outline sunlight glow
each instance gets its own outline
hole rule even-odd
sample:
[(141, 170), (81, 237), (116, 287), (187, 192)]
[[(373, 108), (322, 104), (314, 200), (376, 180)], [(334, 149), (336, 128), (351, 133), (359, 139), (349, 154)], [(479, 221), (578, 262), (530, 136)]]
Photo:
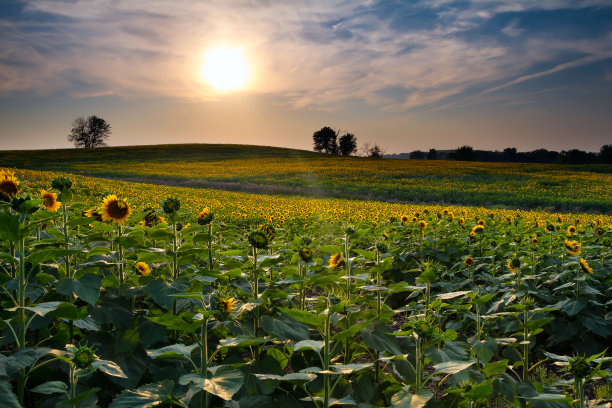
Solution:
[(202, 70), (202, 75), (205, 80), (215, 88), (219, 90), (235, 90), (243, 88), (249, 77), (250, 72), (248, 63), (241, 48), (223, 47), (212, 48), (206, 53)]

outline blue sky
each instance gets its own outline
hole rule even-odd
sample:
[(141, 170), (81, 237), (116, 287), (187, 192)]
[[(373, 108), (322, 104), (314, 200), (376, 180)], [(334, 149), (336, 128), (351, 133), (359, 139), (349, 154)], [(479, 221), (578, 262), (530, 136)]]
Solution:
[[(326, 125), (354, 133), (360, 142), (377, 142), (390, 153), (432, 148), (451, 149), (466, 143), (480, 149), (501, 149), (508, 147), (529, 150), (542, 147), (555, 150), (575, 148), (595, 151), (612, 140), (612, 1), (585, 0), (361, 1), (165, 1), (145, 0), (123, 1), (14, 1), (0, 0), (0, 149), (57, 148), (71, 146), (66, 138), (74, 117), (95, 114), (105, 118), (113, 127), (109, 145), (210, 142), (260, 144), (311, 149), (313, 132)], [(241, 47), (248, 62), (251, 76), (243, 89), (221, 92), (205, 82), (201, 75), (203, 57), (209, 47)]]

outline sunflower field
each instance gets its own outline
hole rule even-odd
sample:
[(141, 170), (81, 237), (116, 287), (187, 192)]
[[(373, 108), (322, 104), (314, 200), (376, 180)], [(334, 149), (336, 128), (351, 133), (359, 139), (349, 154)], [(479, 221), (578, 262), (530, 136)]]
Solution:
[(274, 196), (160, 186), (96, 179), (71, 174), (0, 168), (0, 406), (5, 407), (314, 407), (565, 407), (610, 406), (612, 387), (612, 248), (612, 219), (611, 215), (531, 211)]

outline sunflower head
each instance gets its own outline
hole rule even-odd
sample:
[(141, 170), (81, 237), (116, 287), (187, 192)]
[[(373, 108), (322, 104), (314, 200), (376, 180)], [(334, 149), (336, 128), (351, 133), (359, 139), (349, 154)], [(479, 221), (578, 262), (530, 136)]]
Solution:
[(267, 249), (269, 242), (268, 235), (263, 231), (259, 229), (251, 231), (248, 237), (248, 240), (251, 246), (258, 249)]
[(403, 215), (401, 218), (402, 225), (403, 224), (404, 224), (408, 222), (409, 221), (409, 217), (407, 215)]
[(592, 267), (590, 267), (585, 259), (581, 258), (579, 262), (582, 272), (592, 274), (593, 272), (593, 271)]
[(467, 267), (473, 266), (474, 262), (474, 260), (473, 258), (468, 256), (468, 257), (465, 258), (464, 263)]
[(570, 236), (576, 233), (576, 229), (575, 226), (571, 225), (567, 228), (567, 232), (568, 236)]
[(485, 221), (483, 220), (479, 220), (478, 223), (479, 226), (483, 226), (484, 228), (485, 224)]
[(418, 221), (418, 218), (416, 217), (412, 217), (411, 219), (411, 223), (412, 222), (414, 223)]
[(509, 260), (507, 264), (508, 269), (512, 272), (515, 273), (519, 271), (521, 266), (521, 263), (519, 259), (518, 258), (514, 258), (510, 260)]
[(547, 230), (550, 232), (556, 231), (555, 230), (555, 226), (552, 224), (547, 224), (546, 229)]
[(18, 180), (14, 175), (14, 172), (10, 172), (7, 170), (2, 170), (0, 173), (0, 200), (7, 202), (11, 202), (9, 201), (20, 192), (18, 187), (20, 182)]
[(309, 246), (312, 242), (312, 238), (307, 236), (304, 236), (300, 238), (302, 242), (305, 246)]
[(600, 236), (603, 235), (604, 231), (602, 228), (598, 228), (595, 232), (596, 236)]
[(87, 345), (83, 345), (73, 349), (72, 360), (77, 367), (81, 369), (89, 367), (96, 359), (95, 351)]
[(377, 249), (379, 253), (384, 253), (388, 252), (388, 245), (384, 243), (380, 242), (376, 244), (376, 249)]
[(575, 356), (569, 360), (569, 370), (574, 377), (580, 379), (585, 378), (591, 373), (592, 369), (586, 357), (582, 356)]
[(148, 276), (151, 272), (150, 268), (147, 263), (143, 262), (137, 262), (135, 266), (136, 269), (139, 274), (143, 276)]
[(472, 232), (474, 232), (476, 234), (482, 233), (484, 230), (484, 226), (480, 224), (473, 227)]
[(180, 207), (180, 201), (178, 198), (174, 197), (167, 197), (162, 203), (162, 208), (165, 214), (170, 215), (172, 215), (179, 211)]
[(312, 260), (313, 256), (312, 250), (311, 249), (307, 247), (304, 247), (299, 250), (299, 255), (301, 259), (305, 262), (309, 262)]
[(161, 223), (163, 223), (166, 221), (164, 219), (156, 214), (156, 212), (151, 209), (149, 209), (149, 210), (140, 223), (141, 226), (150, 228), (155, 226)]
[(275, 235), (276, 232), (274, 227), (273, 226), (269, 224), (264, 224), (266, 225), (262, 225), (258, 228), (262, 231), (267, 235), (268, 239), (270, 242), (274, 239)]
[(120, 199), (115, 195), (109, 195), (104, 198), (103, 203), (101, 209), (101, 216), (103, 221), (111, 221), (119, 225), (123, 224), (127, 220), (131, 214), (131, 209), (129, 204), (126, 199)]
[(464, 225), (465, 221), (465, 218), (461, 217), (462, 218), (459, 218), (458, 222), (460, 225)]
[(409, 235), (411, 235), (413, 231), (412, 230), (411, 228), (407, 228), (406, 230), (406, 234)]
[(41, 195), (42, 201), (43, 199), (42, 205), (46, 210), (51, 212), (55, 212), (60, 208), (61, 202), (57, 201), (57, 194), (52, 192), (48, 192), (43, 190), (41, 191)]
[(342, 267), (344, 264), (344, 256), (342, 253), (338, 253), (331, 256), (329, 260), (328, 266), (331, 268), (335, 268)]
[(534, 237), (531, 241), (531, 242), (533, 245), (537, 245), (539, 242), (538, 238), (536, 237)]
[(580, 255), (581, 251), (581, 244), (576, 241), (573, 241), (565, 240), (564, 244), (566, 248), (571, 255)]
[(51, 180), (51, 184), (52, 188), (56, 190), (61, 191), (67, 190), (71, 188), (73, 184), (72, 180), (64, 176), (57, 176)]
[(476, 237), (476, 233), (473, 229), (472, 231), (470, 231), (469, 236), (470, 238), (474, 238)]
[(91, 209), (86, 211), (85, 211), (83, 215), (87, 217), (94, 218), (94, 220), (99, 222), (103, 221), (102, 219), (102, 215), (95, 209)]
[(208, 207), (206, 207), (198, 214), (198, 218), (197, 221), (199, 225), (207, 225), (211, 223), (214, 217), (214, 213), (211, 212)]
[(427, 222), (422, 220), (423, 221), (419, 221), (418, 226), (419, 228), (424, 229), (427, 227)]

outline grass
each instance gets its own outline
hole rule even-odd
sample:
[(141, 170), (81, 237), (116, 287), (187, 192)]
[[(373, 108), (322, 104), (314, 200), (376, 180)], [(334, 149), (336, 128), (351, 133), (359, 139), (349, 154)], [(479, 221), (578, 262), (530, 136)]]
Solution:
[(514, 208), (535, 208), (560, 211), (585, 211), (609, 213), (612, 206), (612, 165), (563, 165), (374, 159), (355, 157), (334, 157), (308, 151), (260, 146), (231, 145), (186, 144), (100, 148), (76, 151), (72, 149), (0, 152), (0, 166), (41, 170), (60, 171), (98, 177), (193, 187), (201, 187), (240, 191), (413, 202), (462, 204)]

